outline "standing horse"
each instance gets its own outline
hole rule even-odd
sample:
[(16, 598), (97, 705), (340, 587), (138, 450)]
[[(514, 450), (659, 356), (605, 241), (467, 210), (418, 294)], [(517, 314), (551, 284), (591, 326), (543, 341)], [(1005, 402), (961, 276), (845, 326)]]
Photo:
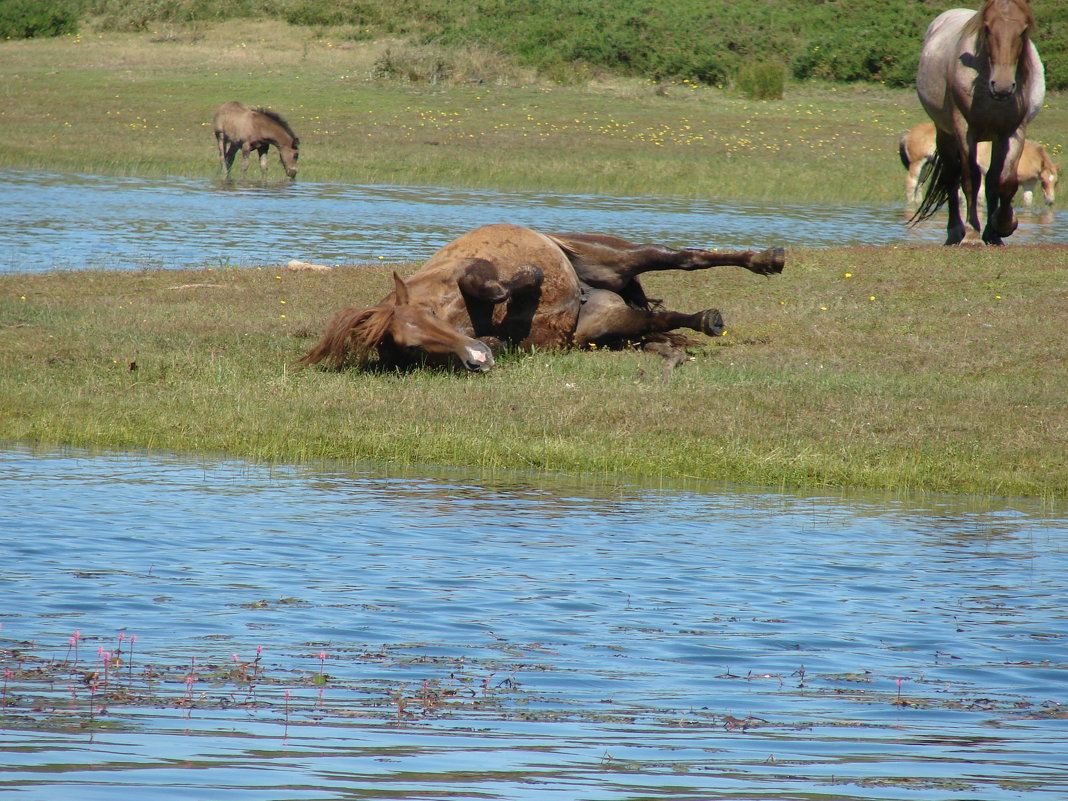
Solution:
[(299, 152), (299, 140), (285, 120), (277, 113), (265, 108), (252, 109), (243, 103), (236, 101), (223, 103), (216, 111), (213, 118), (213, 128), (218, 147), (220, 161), (225, 177), (228, 177), (236, 154), (239, 148), (242, 155), (242, 175), (247, 174), (250, 152), (255, 149), (259, 153), (261, 174), (265, 179), (267, 172), (267, 155), (270, 145), (275, 146), (287, 176), (293, 179), (296, 175)]
[(494, 366), (494, 352), (507, 345), (523, 348), (563, 349), (567, 347), (645, 342), (670, 360), (680, 355), (664, 333), (683, 327), (714, 336), (723, 332), (722, 316), (714, 308), (691, 314), (655, 309), (637, 278), (643, 272), (672, 269), (695, 270), (722, 265), (741, 266), (763, 276), (781, 272), (784, 261), (783, 248), (729, 253), (636, 244), (614, 237), (595, 234), (545, 234), (514, 225), (496, 224), (472, 230), (440, 249), (407, 281), (394, 274), (392, 292), (371, 308), (346, 308), (334, 315), (319, 343), (298, 361), (306, 366), (325, 361), (337, 369), (349, 363), (364, 365), (375, 352), (380, 362), (388, 366), (458, 363), (470, 371), (483, 372)]
[[(976, 149), (979, 141), (991, 141), (991, 162), (985, 189), (988, 216), (980, 238), (989, 244), (1002, 244), (1002, 238), (1011, 235), (1018, 225), (1011, 203), (1018, 186), (1016, 171), (1028, 122), (1038, 113), (1045, 96), (1044, 68), (1030, 37), (1036, 23), (1026, 0), (987, 0), (979, 10), (953, 9), (938, 15), (926, 30), (915, 83), (920, 101), (937, 129), (934, 171), (922, 202), (911, 220), (915, 222), (930, 217), (943, 204), (948, 202), (947, 245), (979, 239), (980, 231), (977, 200), (980, 178)], [(958, 190), (964, 188), (967, 227), (961, 217)]]

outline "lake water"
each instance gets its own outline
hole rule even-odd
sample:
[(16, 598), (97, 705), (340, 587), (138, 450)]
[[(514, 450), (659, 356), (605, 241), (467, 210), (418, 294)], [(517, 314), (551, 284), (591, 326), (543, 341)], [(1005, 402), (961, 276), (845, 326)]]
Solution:
[(809, 496), (723, 486), (654, 486), (519, 473), (484, 476), (339, 465), (282, 467), (151, 454), (46, 452), (0, 448), (0, 663), (0, 786), (11, 799), (60, 799), (471, 799), (621, 801), (654, 799), (1061, 801), (1068, 796), (1068, 519), (1038, 503), (838, 494)]
[[(0, 203), (6, 222), (0, 229), (0, 272), (34, 272), (48, 270), (171, 268), (237, 265), (280, 265), (294, 259), (325, 264), (422, 260), (463, 232), (487, 223), (511, 222), (542, 230), (610, 233), (637, 241), (725, 249), (762, 248), (771, 245), (818, 247), (854, 245), (938, 244), (944, 240), (944, 217), (910, 229), (902, 205), (832, 206), (499, 192), (423, 187), (365, 186), (301, 182), (233, 183), (179, 178), (151, 179), (8, 171), (0, 171)], [(1010, 243), (1068, 243), (1068, 222), (1060, 216), (1021, 211), (1021, 226)]]

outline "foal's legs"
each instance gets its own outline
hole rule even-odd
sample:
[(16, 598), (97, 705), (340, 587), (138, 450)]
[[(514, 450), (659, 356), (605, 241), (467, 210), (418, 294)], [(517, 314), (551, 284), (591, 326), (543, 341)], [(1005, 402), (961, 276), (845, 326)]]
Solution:
[(261, 171), (261, 177), (265, 179), (267, 175), (268, 168), (267, 157), (269, 146), (265, 144), (258, 147), (260, 169)]
[(633, 308), (613, 291), (592, 288), (584, 298), (574, 336), (574, 344), (581, 347), (591, 344), (606, 344), (618, 341), (635, 340), (650, 334), (666, 332), (685, 327), (714, 337), (722, 333), (724, 326), (720, 313), (714, 309), (688, 314), (672, 311), (658, 311)]
[(219, 156), (220, 166), (225, 176), (229, 171), (229, 164), (226, 157), (227, 145), (229, 144), (228, 139), (223, 131), (215, 131), (215, 135)]
[(236, 154), (240, 147), (239, 143), (227, 139), (225, 153), (223, 156), (223, 166), (225, 171), (226, 177), (229, 177)]
[(698, 249), (681, 249), (655, 244), (637, 244), (612, 236), (596, 234), (571, 234), (550, 235), (563, 249), (571, 261), (580, 279), (591, 286), (622, 293), (635, 277), (645, 272), (675, 269), (691, 271), (720, 266), (740, 266), (761, 275), (780, 273), (784, 264), (785, 250), (779, 246), (761, 251), (720, 252)]

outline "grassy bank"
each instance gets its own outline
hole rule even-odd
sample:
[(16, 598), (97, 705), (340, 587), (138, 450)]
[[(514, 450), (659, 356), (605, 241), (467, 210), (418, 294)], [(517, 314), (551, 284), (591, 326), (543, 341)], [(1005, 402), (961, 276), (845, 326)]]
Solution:
[[(570, 87), (539, 83), (531, 75), (473, 50), (448, 83), (429, 83), (435, 56), (396, 41), (356, 42), (284, 23), (240, 20), (188, 34), (112, 34), (0, 43), (0, 121), (6, 134), (0, 146), (0, 167), (116, 174), (215, 177), (218, 167), (209, 120), (216, 105), (231, 99), (272, 106), (285, 115), (302, 140), (301, 180), (376, 184), (437, 185), (608, 194), (841, 202), (898, 201), (903, 194), (903, 171), (897, 156), (897, 136), (923, 117), (913, 91), (872, 86), (790, 85), (782, 101), (750, 101), (724, 90), (690, 84), (664, 85), (620, 79)], [(1032, 127), (1032, 135), (1061, 152), (1068, 111), (1053, 99)], [(388, 80), (375, 79), (384, 62), (409, 64)]]
[(289, 366), (338, 306), (374, 302), (384, 294), (392, 265), (362, 265), (318, 275), (266, 269), (0, 275), (0, 440), (215, 452), (272, 460), (365, 459), (467, 466), (730, 480), (764, 485), (864, 487), (1064, 498), (1068, 492), (1068, 366), (1063, 347), (1068, 247), (1009, 247), (1001, 249), (845, 249), (791, 252), (785, 275), (766, 281), (740, 270), (651, 276), (650, 292), (685, 310), (718, 305), (728, 320), (728, 334), (706, 345), (664, 385), (656, 357), (638, 353), (512, 354), (487, 375), (294, 371)]

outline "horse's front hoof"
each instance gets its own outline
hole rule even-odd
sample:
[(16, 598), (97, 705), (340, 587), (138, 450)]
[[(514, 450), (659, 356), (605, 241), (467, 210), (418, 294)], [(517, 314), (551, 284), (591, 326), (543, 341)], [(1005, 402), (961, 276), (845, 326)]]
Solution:
[(996, 233), (1002, 237), (1007, 237), (1013, 234), (1018, 229), (1018, 220), (1014, 212), (1006, 224), (999, 219), (996, 228)]
[(782, 247), (771, 247), (755, 255), (750, 262), (749, 269), (752, 271), (762, 275), (778, 274), (782, 272), (785, 262), (785, 249)]
[(724, 321), (719, 311), (715, 309), (709, 309), (701, 312), (699, 330), (703, 333), (709, 336), (718, 336), (722, 334), (725, 329)]

